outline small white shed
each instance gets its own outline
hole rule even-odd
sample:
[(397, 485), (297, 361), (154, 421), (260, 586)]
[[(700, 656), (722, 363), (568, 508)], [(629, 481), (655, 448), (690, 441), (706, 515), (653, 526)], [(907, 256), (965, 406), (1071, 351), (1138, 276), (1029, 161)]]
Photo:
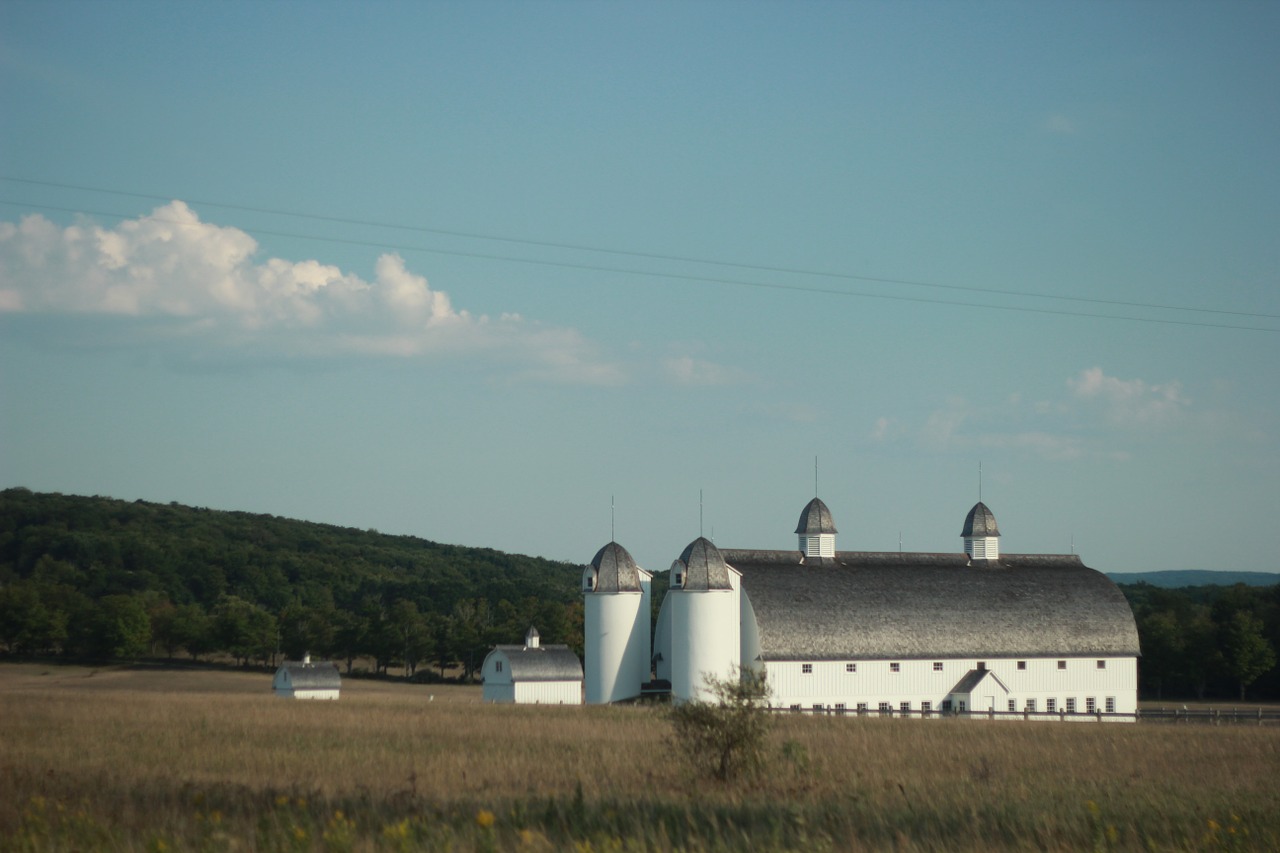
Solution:
[(273, 689), (276, 695), (283, 698), (335, 700), (339, 698), (341, 679), (337, 665), (330, 661), (312, 662), (309, 655), (304, 655), (303, 661), (285, 661), (276, 672), (273, 682)]
[(542, 645), (536, 628), (530, 627), (524, 645), (498, 645), (487, 655), (482, 667), (483, 697), (484, 702), (530, 704), (582, 704), (583, 671), (581, 661), (566, 645)]
[(971, 670), (952, 688), (947, 697), (953, 709), (959, 711), (967, 711), (971, 713), (1008, 710), (1005, 704), (1009, 695), (1008, 687), (990, 670), (984, 668)]

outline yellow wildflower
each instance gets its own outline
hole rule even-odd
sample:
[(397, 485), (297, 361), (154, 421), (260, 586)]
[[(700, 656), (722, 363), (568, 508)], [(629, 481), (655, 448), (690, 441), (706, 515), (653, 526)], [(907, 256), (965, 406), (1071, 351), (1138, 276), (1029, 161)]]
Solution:
[(492, 827), (496, 819), (494, 813), (485, 809), (482, 809), (477, 812), (475, 819), (476, 824), (481, 827), (486, 829)]

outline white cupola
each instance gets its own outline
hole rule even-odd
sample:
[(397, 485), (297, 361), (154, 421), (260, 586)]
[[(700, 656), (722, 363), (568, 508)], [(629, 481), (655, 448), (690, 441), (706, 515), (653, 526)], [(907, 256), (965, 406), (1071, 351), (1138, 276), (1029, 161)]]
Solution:
[(973, 560), (999, 560), (999, 532), (994, 515), (988, 507), (980, 501), (971, 509), (966, 517), (962, 531), (965, 553)]
[(799, 538), (799, 548), (805, 557), (830, 558), (835, 557), (835, 536), (837, 532), (829, 508), (816, 496), (806, 506), (802, 512), (795, 532)]

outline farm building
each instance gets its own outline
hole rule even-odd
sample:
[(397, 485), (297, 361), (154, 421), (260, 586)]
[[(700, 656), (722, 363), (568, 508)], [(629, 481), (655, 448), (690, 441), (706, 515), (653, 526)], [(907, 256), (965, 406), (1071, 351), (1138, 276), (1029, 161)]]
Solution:
[(331, 661), (312, 662), (309, 655), (305, 655), (302, 661), (286, 661), (278, 669), (273, 680), (273, 689), (276, 695), (283, 698), (337, 700), (339, 696), (341, 679), (337, 666)]
[(482, 665), (483, 697), (484, 702), (531, 704), (582, 704), (583, 670), (580, 661), (567, 645), (542, 645), (536, 628), (530, 627), (524, 645), (499, 645), (489, 652)]
[[(981, 501), (969, 512), (962, 529), (963, 550), (952, 553), (861, 552), (836, 550), (836, 527), (827, 506), (816, 497), (801, 512), (796, 550), (722, 549), (703, 537), (692, 542), (675, 561), (654, 632), (651, 676), (678, 701), (705, 697), (705, 675), (728, 678), (741, 669), (764, 670), (774, 707), (800, 710), (922, 714), (948, 711), (1015, 712), (1023, 716), (1068, 713), (1132, 713), (1136, 712), (1138, 639), (1133, 614), (1119, 589), (1104, 575), (1084, 565), (1076, 555), (1002, 554), (995, 517)], [(638, 681), (616, 637), (643, 631), (629, 616), (633, 609), (594, 605), (604, 616), (592, 623), (593, 599), (621, 593), (602, 589), (595, 563), (584, 570), (588, 701), (612, 701), (638, 695), (651, 674)], [(609, 543), (606, 563), (633, 562), (620, 545)], [(618, 576), (632, 578), (630, 566)]]

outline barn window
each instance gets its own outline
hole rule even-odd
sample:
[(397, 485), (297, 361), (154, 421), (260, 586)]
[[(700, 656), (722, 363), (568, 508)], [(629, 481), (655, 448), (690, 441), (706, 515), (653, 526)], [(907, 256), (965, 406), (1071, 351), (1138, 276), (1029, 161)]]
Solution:
[(987, 666), (985, 661), (979, 661), (976, 666), (977, 670), (982, 671), (987, 671)]
[(1046, 701), (1046, 709), (1048, 712), (1053, 713), (1057, 711), (1057, 707), (1056, 698), (1047, 698)]
[(967, 709), (965, 700), (958, 700), (958, 713), (965, 713)]
[(798, 704), (791, 704), (788, 708), (792, 711), (799, 711), (802, 707)]
[(1057, 663), (1057, 670), (1064, 670), (1068, 667), (1065, 660), (1058, 660)]
[(812, 674), (813, 670), (813, 665), (810, 663), (802, 663), (802, 674)]
[(1076, 701), (1074, 697), (1070, 697), (1065, 700), (1065, 707), (1066, 713), (1076, 713)]
[(1116, 702), (1115, 697), (1106, 697), (1105, 702), (1105, 709), (1106, 713), (1116, 713)]
[(892, 706), (887, 702), (879, 702), (878, 711), (881, 716), (892, 716)]
[(834, 707), (837, 712), (844, 712), (846, 709), (846, 703), (836, 703)]
[(1094, 697), (1086, 697), (1086, 712), (1091, 714), (1096, 711), (1096, 701)]
[(911, 707), (909, 702), (901, 702), (900, 705), (900, 711), (903, 716), (908, 716), (911, 711)]
[(1037, 701), (1034, 699), (1027, 699), (1025, 703), (1025, 710), (1031, 713), (1035, 713), (1037, 709)]
[(941, 711), (945, 712), (951, 712), (953, 705), (952, 700), (948, 699), (942, 701)]
[(868, 708), (867, 703), (861, 702), (857, 704), (856, 709), (858, 714), (862, 714), (866, 713)]
[(812, 710), (816, 712), (820, 712), (825, 710), (824, 705), (818, 703), (812, 704)]
[(932, 703), (929, 701), (923, 701), (921, 704), (921, 710), (922, 716), (927, 716), (931, 713), (932, 709)]
[(846, 663), (846, 673), (856, 673), (857, 669), (857, 663)]
[(1009, 699), (1007, 703), (1007, 710), (1012, 713), (1012, 712), (1016, 712), (1016, 699)]
[(937, 672), (943, 670), (943, 663), (939, 661), (933, 662), (932, 667), (933, 671)]
[(900, 663), (896, 662), (890, 662), (890, 671), (895, 673), (900, 672)]
[(1097, 660), (1096, 667), (1098, 669), (1106, 669), (1106, 660)]
[(1027, 666), (1026, 661), (1017, 661), (1017, 670), (1026, 670)]

